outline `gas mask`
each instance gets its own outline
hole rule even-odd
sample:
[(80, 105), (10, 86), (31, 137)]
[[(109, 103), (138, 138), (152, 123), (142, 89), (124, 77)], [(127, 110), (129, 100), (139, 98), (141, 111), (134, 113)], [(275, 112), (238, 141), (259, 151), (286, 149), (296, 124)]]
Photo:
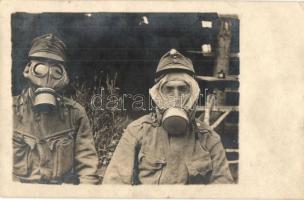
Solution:
[(163, 127), (170, 135), (176, 135), (174, 136), (182, 135), (186, 133), (189, 127), (191, 120), (193, 120), (195, 114), (195, 110), (200, 90), (198, 85), (196, 81), (191, 76), (186, 73), (180, 72), (173, 73), (168, 73), (157, 82), (149, 91), (151, 97), (157, 107), (157, 113)]
[(56, 92), (62, 89), (67, 85), (69, 81), (67, 73), (64, 66), (62, 62), (59, 62), (55, 60), (36, 60), (32, 59), (25, 68), (23, 73), (24, 77), (30, 80), (32, 86), (32, 91), (34, 110), (41, 112), (48, 112), (54, 110), (56, 106)]

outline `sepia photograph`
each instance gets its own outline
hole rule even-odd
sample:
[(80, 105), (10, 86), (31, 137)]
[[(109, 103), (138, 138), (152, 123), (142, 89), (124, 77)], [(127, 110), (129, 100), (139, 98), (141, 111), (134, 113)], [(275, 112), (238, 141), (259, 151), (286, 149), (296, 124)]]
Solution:
[(11, 15), (12, 57), (13, 135), (13, 180), (24, 183), (59, 184), (65, 183), (76, 184), (82, 183), (97, 184), (232, 184), (238, 182), (238, 160), (239, 148), (238, 135), (239, 75), (240, 71), (239, 58), (239, 20), (237, 15), (227, 15), (219, 13), (41, 13), (37, 14), (17, 12)]
[(96, 0), (92, 1), (76, 0), (59, 1), (49, 0), (0, 0), (0, 159), (0, 198), (59, 198), (172, 199), (176, 198), (191, 199), (304, 199), (304, 181), (304, 134), (304, 64), (303, 60), (304, 44), (303, 32), (304, 2), (281, 2), (169, 0), (138, 1), (120, 0)]

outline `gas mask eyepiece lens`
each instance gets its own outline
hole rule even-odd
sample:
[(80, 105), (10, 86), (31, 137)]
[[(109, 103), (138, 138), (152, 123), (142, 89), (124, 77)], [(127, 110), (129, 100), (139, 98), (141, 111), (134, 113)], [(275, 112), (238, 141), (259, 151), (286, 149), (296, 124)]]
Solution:
[(50, 70), (51, 77), (57, 80), (62, 78), (64, 73), (63, 70), (63, 68), (59, 65), (53, 65)]
[(41, 63), (37, 63), (39, 64), (34, 65), (33, 70), (33, 74), (36, 76), (40, 78), (44, 77), (48, 74), (49, 68), (49, 67)]

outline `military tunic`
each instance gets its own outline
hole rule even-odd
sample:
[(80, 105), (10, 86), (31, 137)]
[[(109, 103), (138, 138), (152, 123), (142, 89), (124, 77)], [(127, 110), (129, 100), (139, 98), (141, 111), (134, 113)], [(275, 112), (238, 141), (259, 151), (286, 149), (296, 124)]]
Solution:
[(49, 113), (38, 113), (33, 111), (32, 106), (31, 98), (29, 94), (29, 90), (18, 96), (13, 97), (13, 105), (14, 113), (13, 120), (14, 124), (13, 143), (13, 178), (21, 182), (42, 183), (54, 183), (56, 184), (65, 182), (76, 183), (90, 183), (95, 184), (99, 181), (96, 174), (98, 159), (90, 126), (86, 113), (83, 107), (74, 101), (67, 98), (57, 98), (58, 104), (55, 110)]
[(106, 171), (103, 181), (104, 184), (199, 184), (222, 183), (233, 183), (233, 181), (225, 154), (219, 135), (201, 122), (194, 123), (190, 131), (183, 136), (175, 137), (170, 137), (166, 131), (160, 126), (154, 114), (150, 114), (144, 116), (130, 124), (125, 131), (115, 151), (111, 161)]

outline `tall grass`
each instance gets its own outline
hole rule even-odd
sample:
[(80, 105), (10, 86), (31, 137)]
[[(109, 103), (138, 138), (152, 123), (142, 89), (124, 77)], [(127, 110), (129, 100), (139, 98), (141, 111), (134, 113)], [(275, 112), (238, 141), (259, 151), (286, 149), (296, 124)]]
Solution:
[(93, 81), (91, 80), (78, 81), (77, 79), (72, 85), (75, 91), (72, 98), (83, 106), (84, 106), (91, 124), (96, 147), (98, 153), (99, 161), (99, 168), (98, 172), (101, 177), (103, 176), (106, 168), (109, 163), (115, 149), (121, 137), (123, 131), (130, 121), (126, 111), (121, 110), (109, 109), (103, 106), (103, 110), (99, 109), (95, 109), (91, 104), (92, 97), (95, 95), (102, 95), (102, 97), (115, 94), (119, 95), (120, 90), (116, 85), (117, 72), (112, 78), (109, 74), (104, 75), (103, 74), (95, 75)]

